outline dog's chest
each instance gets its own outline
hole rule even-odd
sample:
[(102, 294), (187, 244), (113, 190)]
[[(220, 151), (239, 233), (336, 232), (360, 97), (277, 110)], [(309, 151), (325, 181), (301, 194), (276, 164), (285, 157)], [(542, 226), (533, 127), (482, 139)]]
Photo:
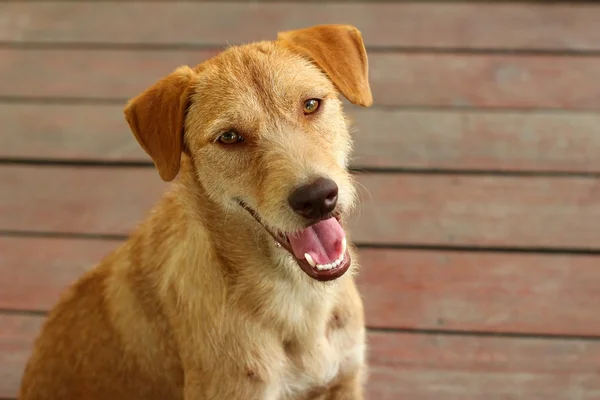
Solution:
[[(288, 339), (283, 342), (283, 362), (276, 367), (271, 376), (276, 377), (271, 383), (269, 399), (284, 400), (299, 400), (312, 399), (321, 392), (334, 385), (342, 377), (354, 374), (364, 361), (365, 345), (364, 327), (356, 320), (360, 315), (353, 311), (353, 303), (349, 301), (353, 292), (335, 295), (331, 293), (320, 291), (299, 291), (288, 288), (289, 290), (272, 292), (274, 297), (271, 304), (278, 304), (278, 318), (289, 329), (283, 329)], [(342, 302), (335, 299), (344, 298)]]
[(304, 399), (311, 395), (315, 395), (332, 385), (341, 376), (352, 373), (364, 362), (364, 343), (359, 335), (353, 335), (348, 332), (341, 334), (334, 332), (329, 335), (324, 335), (308, 345), (300, 343), (291, 344), (288, 350), (289, 354), (287, 365), (280, 378), (281, 399), (290, 400)]

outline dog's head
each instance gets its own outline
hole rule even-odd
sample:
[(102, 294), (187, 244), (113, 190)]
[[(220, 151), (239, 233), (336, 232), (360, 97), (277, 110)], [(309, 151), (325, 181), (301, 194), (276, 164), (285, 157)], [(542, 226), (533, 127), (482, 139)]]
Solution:
[(172, 181), (179, 172), (182, 151), (191, 158), (200, 184), (215, 202), (249, 213), (275, 238), (276, 242), (295, 256), (303, 270), (316, 280), (330, 280), (341, 276), (350, 266), (350, 257), (340, 219), (354, 204), (355, 191), (347, 165), (352, 143), (338, 93), (342, 93), (352, 103), (370, 107), (372, 98), (368, 80), (368, 63), (361, 34), (355, 27), (344, 25), (324, 25), (280, 33), (276, 41), (262, 42), (231, 48), (194, 68), (181, 67), (130, 101), (125, 110), (126, 118), (136, 138), (153, 160), (163, 181)]

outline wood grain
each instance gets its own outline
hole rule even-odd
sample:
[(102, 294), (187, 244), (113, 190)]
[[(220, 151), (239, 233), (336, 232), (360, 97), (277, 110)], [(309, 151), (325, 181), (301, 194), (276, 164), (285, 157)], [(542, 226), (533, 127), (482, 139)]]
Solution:
[(124, 107), (126, 99), (134, 96), (182, 64), (195, 65), (217, 54), (218, 50), (182, 51), (110, 51), (85, 49), (73, 51), (69, 50), (27, 49), (0, 49), (0, 73), (5, 78), (0, 83), (0, 94), (7, 96), (24, 96), (43, 97), (47, 96), (97, 98), (122, 98)]
[[(361, 205), (349, 220), (349, 227), (356, 242), (371, 244), (388, 244), (540, 247), (597, 249), (600, 238), (597, 221), (600, 216), (600, 181), (588, 178), (504, 177), (404, 174), (358, 174)], [(19, 230), (113, 234), (127, 234), (139, 223), (167, 187), (152, 168), (91, 168), (15, 166), (1, 166), (0, 182), (12, 190), (0, 192), (0, 230)]]
[(0, 309), (5, 309), (46, 312), (50, 310), (58, 300), (62, 291), (73, 283), (87, 271), (99, 263), (102, 258), (118, 246), (121, 241), (115, 240), (95, 240), (51, 238), (13, 238), (0, 236)]
[(0, 398), (7, 398), (16, 397), (21, 377), (27, 361), (32, 349), (32, 345), (36, 337), (43, 322), (42, 317), (18, 316), (4, 315), (0, 313)]
[(475, 337), (386, 333), (370, 333), (370, 374), (369, 399), (392, 400), (402, 399), (431, 400), (514, 400), (558, 400), (571, 399), (592, 400), (600, 397), (600, 380), (598, 365), (600, 354), (600, 343), (596, 341), (562, 340), (549, 340), (526, 338)]
[[(563, 341), (519, 338), (473, 337), (390, 333), (370, 333), (368, 337), (371, 374), (368, 386), (368, 399), (394, 400), (402, 398), (418, 400), (430, 400), (442, 398), (446, 400), (503, 400), (514, 399), (533, 400), (596, 399), (600, 394), (600, 380), (598, 376), (598, 364), (600, 360), (600, 343), (595, 341), (567, 340)], [(0, 397), (8, 398), (16, 395), (21, 374), (42, 321), (40, 317), (0, 315), (0, 377)]]
[(3, 187), (10, 187), (11, 191), (0, 191), (0, 229), (11, 230), (32, 230), (108, 234), (121, 234), (130, 232), (146, 215), (165, 190), (166, 186), (152, 168), (110, 169), (54, 167), (8, 167), (0, 167), (0, 181)]
[[(352, 165), (357, 168), (416, 168), (554, 172), (559, 171), (600, 173), (600, 136), (598, 132), (600, 117), (597, 113), (493, 112), (460, 110), (428, 111), (393, 109), (360, 109), (350, 106), (348, 113), (353, 122), (353, 135), (355, 143)], [(123, 117), (123, 105), (52, 104), (0, 104), (0, 116), (4, 129), (0, 138), (0, 157), (57, 160), (138, 161), (149, 162), (149, 158), (134, 139)]]
[[(3, 1), (0, 8), (0, 158), (96, 161), (148, 161), (123, 121), (123, 103), (181, 64), (194, 65), (217, 54), (225, 45), (274, 38), (277, 31), (320, 23), (345, 22), (359, 26), (369, 49), (371, 83), (377, 108), (347, 107), (357, 127), (354, 168), (402, 168), (523, 172), (599, 172), (600, 48), (600, 6), (588, 3), (524, 2), (233, 2)], [(359, 251), (362, 267), (358, 282), (364, 299), (369, 335), (370, 378), (367, 398), (382, 400), (600, 400), (599, 256), (545, 253), (544, 249), (600, 250), (600, 181), (591, 177), (496, 176), (455, 174), (357, 173), (363, 204), (349, 222), (354, 241), (368, 245), (491, 247), (497, 251), (440, 251), (361, 247)], [(15, 166), (1, 165), (0, 176), (0, 230), (126, 235), (138, 224), (167, 187), (152, 168)], [(120, 243), (116, 240), (0, 236), (0, 398), (15, 397), (20, 376), (43, 318), (26, 314), (26, 310), (47, 311), (57, 300), (60, 292)], [(532, 254), (504, 252), (506, 247), (537, 250)], [(80, 98), (88, 103), (54, 104)]]
[(361, 272), (358, 279), (360, 290), (365, 300), (365, 311), (369, 327), (381, 328), (415, 328), (420, 329), (564, 335), (600, 336), (600, 319), (596, 317), (600, 294), (598, 290), (600, 256), (590, 256), (459, 252), (361, 249), (359, 254), (361, 263)]
[[(600, 257), (552, 255), (389, 250), (385, 249), (359, 249), (361, 271), (358, 277), (359, 288), (365, 303), (365, 312), (368, 326), (374, 328), (398, 328), (564, 335), (600, 336), (600, 321), (596, 316), (600, 296), (597, 283), (600, 279), (600, 272), (597, 267)], [(62, 291), (119, 245), (120, 241), (49, 238), (20, 238), (0, 237), (0, 309), (47, 311), (56, 303)]]
[[(559, 108), (573, 110), (596, 110), (600, 108), (600, 57), (569, 57), (546, 55), (530, 55), (526, 56), (477, 54), (370, 53), (370, 81), (376, 104), (382, 106), (501, 108), (517, 109)], [(64, 50), (0, 48), (0, 93), (4, 96), (33, 97), (69, 97), (98, 99), (107, 98), (123, 101), (134, 96), (182, 64), (195, 65), (216, 54), (214, 50), (166, 50), (158, 51), (92, 50)]]
[(337, 2), (232, 3), (204, 2), (97, 2), (28, 2), (10, 1), (0, 4), (0, 13), (4, 26), (0, 31), (0, 40), (18, 42), (68, 43), (175, 44), (214, 46), (275, 38), (277, 31), (298, 28), (325, 23), (351, 23), (360, 28), (368, 46), (401, 47), (491, 49), (600, 50), (600, 7), (588, 4), (473, 4), (454, 2), (441, 3), (397, 2), (366, 4), (358, 2), (343, 3)]
[(135, 139), (127, 124), (123, 113), (124, 105), (97, 105), (75, 104), (64, 105), (48, 104), (6, 104), (0, 104), (0, 119), (4, 128), (0, 137), (0, 157), (15, 158), (29, 158), (63, 160), (151, 161)]
[(375, 244), (385, 243), (392, 244), (480, 246), (493, 246), (525, 248), (567, 248), (594, 249), (600, 242), (600, 231), (596, 222), (600, 215), (600, 204), (597, 200), (600, 193), (600, 180), (584, 178), (506, 177), (451, 175), (365, 174), (358, 177), (359, 187), (362, 201), (358, 212), (354, 214), (349, 226), (357, 242)]

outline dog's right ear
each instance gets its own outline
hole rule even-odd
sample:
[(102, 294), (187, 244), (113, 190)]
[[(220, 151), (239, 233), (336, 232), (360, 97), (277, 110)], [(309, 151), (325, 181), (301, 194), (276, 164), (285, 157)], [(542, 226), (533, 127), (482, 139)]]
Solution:
[(302, 29), (280, 32), (278, 34), (278, 40), (284, 43), (292, 50), (310, 58), (323, 70), (337, 87), (340, 92), (352, 103), (367, 107), (372, 105), (373, 99), (368, 78), (368, 60), (361, 33), (356, 27), (350, 25), (336, 24), (329, 25), (318, 25)]
[(128, 102), (124, 110), (125, 117), (134, 135), (141, 146), (152, 159), (163, 181), (172, 181), (177, 175), (179, 171), (183, 146), (183, 136), (185, 117), (191, 94), (194, 71), (190, 68), (185, 66), (177, 69), (169, 75), (163, 78), (139, 95)]

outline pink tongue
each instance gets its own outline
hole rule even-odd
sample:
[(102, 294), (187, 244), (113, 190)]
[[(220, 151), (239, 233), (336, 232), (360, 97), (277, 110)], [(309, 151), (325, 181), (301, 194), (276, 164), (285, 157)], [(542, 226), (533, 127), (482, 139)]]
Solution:
[(340, 256), (342, 249), (342, 241), (345, 236), (345, 232), (339, 223), (333, 216), (332, 218), (322, 221), (299, 232), (288, 235), (288, 238), (295, 256), (299, 259), (305, 259), (304, 253), (308, 253), (317, 264), (326, 264), (336, 260)]

